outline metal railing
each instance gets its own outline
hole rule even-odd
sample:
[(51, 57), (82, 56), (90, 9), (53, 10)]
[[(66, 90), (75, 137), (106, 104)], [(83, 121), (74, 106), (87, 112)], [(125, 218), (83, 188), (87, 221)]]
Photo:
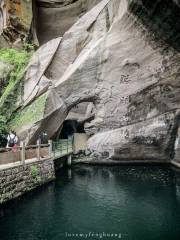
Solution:
[(62, 139), (58, 141), (53, 141), (52, 144), (52, 149), (53, 157), (56, 158), (69, 154), (73, 152), (73, 140), (71, 139)]

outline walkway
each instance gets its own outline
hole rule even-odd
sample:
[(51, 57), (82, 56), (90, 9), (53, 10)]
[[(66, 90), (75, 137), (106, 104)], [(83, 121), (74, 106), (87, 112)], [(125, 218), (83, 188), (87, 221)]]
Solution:
[(68, 156), (72, 154), (73, 152), (73, 141), (71, 140), (60, 140), (55, 142), (50, 140), (48, 144), (38, 145), (25, 146), (23, 143), (20, 147), (19, 145), (14, 153), (11, 149), (0, 149), (0, 170), (1, 170), (18, 166), (23, 164), (50, 159), (56, 160), (57, 159), (63, 158), (64, 156)]

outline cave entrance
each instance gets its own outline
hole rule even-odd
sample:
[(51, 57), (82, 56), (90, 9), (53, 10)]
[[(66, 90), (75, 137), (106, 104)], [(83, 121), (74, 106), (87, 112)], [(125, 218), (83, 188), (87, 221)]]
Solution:
[(59, 136), (60, 139), (66, 139), (71, 138), (73, 137), (75, 133), (84, 134), (85, 134), (84, 125), (84, 123), (83, 122), (79, 122), (76, 120), (65, 120), (63, 124), (61, 132)]
[(56, 135), (56, 139), (67, 139), (73, 137), (75, 133), (82, 134), (86, 134), (85, 128), (85, 124), (89, 122), (94, 119), (95, 111), (95, 107), (93, 103), (91, 102), (83, 102), (76, 105), (70, 110), (68, 115), (63, 124)]
[(73, 150), (74, 154), (79, 154), (83, 153), (86, 150), (87, 146), (87, 142), (89, 137), (86, 133), (84, 127), (85, 122), (79, 122), (76, 120), (65, 120), (62, 127), (59, 137), (59, 139), (72, 139), (73, 141)]
[(86, 132), (85, 128), (86, 124), (87, 123), (91, 122), (94, 118), (95, 114), (95, 107), (93, 103), (91, 102), (82, 102), (84, 103), (80, 103), (72, 108), (69, 113), (66, 119), (56, 135), (56, 140), (63, 139), (73, 139), (74, 144), (74, 153), (79, 153), (85, 150), (87, 146), (87, 143), (89, 136)]

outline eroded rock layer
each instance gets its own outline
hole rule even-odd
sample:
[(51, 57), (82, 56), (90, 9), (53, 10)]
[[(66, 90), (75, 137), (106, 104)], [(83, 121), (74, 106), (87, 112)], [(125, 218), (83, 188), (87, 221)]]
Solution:
[[(24, 112), (28, 110), (31, 105), (38, 101), (40, 95), (45, 93), (46, 96), (43, 113), (39, 119), (33, 120), (16, 129), (21, 136), (27, 136), (26, 141), (30, 143), (36, 139), (40, 131), (45, 130), (51, 137), (57, 132), (71, 108), (81, 102), (92, 102), (95, 108), (95, 118), (84, 126), (89, 137), (88, 148), (93, 160), (93, 156), (100, 161), (105, 158), (120, 160), (151, 160), (168, 161), (174, 157), (178, 139), (180, 95), (180, 83), (179, 79), (180, 69), (179, 41), (180, 11), (178, 1), (168, 0), (150, 1), (140, 0), (102, 0), (77, 21), (62, 37), (49, 42), (36, 52), (36, 60), (30, 63), (25, 77)], [(56, 1), (58, 5), (63, 5), (66, 1)], [(44, 7), (48, 1), (43, 1)]]
[(0, 0), (0, 47), (17, 46), (19, 46), (29, 38), (32, 21), (33, 14), (32, 11), (32, 1), (22, 0)]

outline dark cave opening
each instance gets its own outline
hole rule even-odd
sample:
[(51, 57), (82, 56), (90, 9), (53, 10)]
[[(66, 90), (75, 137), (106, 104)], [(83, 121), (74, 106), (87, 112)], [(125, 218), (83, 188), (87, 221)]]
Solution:
[(86, 123), (89, 123), (94, 119), (95, 115), (95, 105), (91, 102), (81, 102), (74, 106), (70, 109), (67, 117), (66, 120), (65, 119), (63, 123), (59, 128), (59, 129), (52, 138), (53, 140), (66, 139), (72, 138), (76, 133), (84, 135), (85, 133), (87, 136), (86, 127)]
[(75, 132), (76, 133), (85, 133), (84, 126), (84, 122), (79, 122), (76, 120), (65, 120), (63, 124), (61, 132), (59, 136), (60, 139), (67, 139), (73, 136)]

